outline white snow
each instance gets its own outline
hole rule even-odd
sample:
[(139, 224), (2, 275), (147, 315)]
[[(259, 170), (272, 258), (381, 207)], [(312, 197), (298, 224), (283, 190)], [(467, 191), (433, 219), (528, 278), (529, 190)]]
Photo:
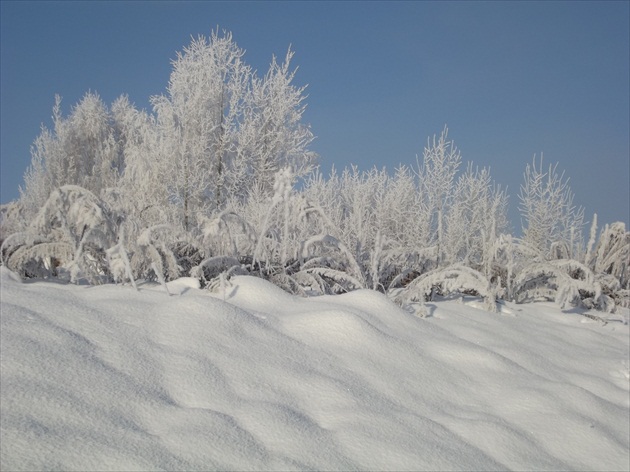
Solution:
[(474, 299), (428, 303), (429, 318), (420, 318), (398, 308), (381, 294), (364, 290), (342, 295), (304, 299), (291, 296), (265, 281), (240, 275), (219, 294), (200, 290), (195, 279), (181, 279), (169, 284), (170, 297), (158, 286), (79, 286), (42, 282), (22, 283), (1, 267), (1, 470), (557, 470), (629, 470), (629, 338), (628, 311), (609, 316), (606, 325), (547, 303), (501, 306), (499, 314), (483, 311)]

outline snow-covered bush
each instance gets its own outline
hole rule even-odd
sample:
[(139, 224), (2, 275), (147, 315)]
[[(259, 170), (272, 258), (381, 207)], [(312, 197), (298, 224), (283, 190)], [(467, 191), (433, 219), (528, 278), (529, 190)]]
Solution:
[[(429, 245), (429, 223), (426, 206), (422, 200), (419, 189), (410, 170), (404, 167), (397, 169), (393, 176), (388, 174), (385, 169), (361, 172), (355, 167), (344, 170), (340, 175), (333, 171), (327, 180), (317, 173), (307, 180), (301, 212), (302, 218), (309, 222), (310, 233), (303, 235), (303, 242), (315, 237), (329, 236), (341, 244), (316, 246), (318, 250), (308, 256), (325, 257), (327, 262), (322, 268), (327, 270), (329, 275), (335, 275), (327, 269), (340, 270), (350, 277), (347, 285), (364, 287), (384, 291), (393, 279), (411, 267), (423, 271), (437, 264), (435, 252), (426, 250)], [(343, 256), (336, 264), (331, 264), (330, 259), (335, 253)]]
[(27, 225), (27, 221), (25, 217), (23, 206), (20, 201), (13, 201), (7, 204), (0, 205), (0, 247), (6, 238), (11, 235), (25, 230)]
[[(586, 265), (571, 259), (553, 260), (535, 262), (524, 267), (515, 278), (513, 292), (514, 301), (521, 303), (542, 299), (554, 301), (564, 309), (574, 306), (583, 305), (590, 308), (598, 307), (614, 311), (614, 302), (612, 306), (608, 300), (600, 300), (602, 293), (602, 287), (593, 273)], [(585, 304), (582, 300), (588, 300)]]
[(611, 275), (619, 280), (621, 288), (630, 289), (630, 231), (626, 231), (624, 222), (616, 222), (605, 226), (602, 231), (591, 261), (589, 261), (594, 272), (598, 274), (601, 273)]
[(432, 300), (434, 295), (465, 294), (473, 294), (483, 298), (486, 309), (491, 312), (497, 312), (496, 302), (501, 293), (497, 286), (490, 283), (483, 274), (461, 264), (457, 264), (446, 268), (435, 269), (416, 278), (403, 289), (395, 292), (393, 299), (403, 307), (414, 302), (423, 302)]
[(191, 269), (190, 276), (197, 278), (200, 282), (201, 288), (206, 288), (213, 291), (219, 287), (224, 285), (229, 278), (234, 275), (243, 275), (248, 273), (237, 258), (229, 256), (213, 256), (203, 260), (196, 266)]
[(255, 247), (256, 237), (254, 229), (244, 218), (232, 211), (226, 210), (219, 213), (211, 219), (207, 219), (202, 226), (203, 240), (203, 245), (206, 253), (219, 256), (230, 256), (236, 258), (242, 255), (252, 255)]
[(143, 278), (149, 280), (157, 280), (166, 288), (165, 282), (179, 277), (181, 272), (176, 256), (172, 249), (173, 241), (179, 240), (179, 233), (167, 224), (160, 224), (147, 228), (141, 233), (136, 242), (136, 249), (131, 258), (131, 263), (132, 269), (137, 278)]
[(591, 229), (591, 234), (585, 257), (585, 264), (589, 266), (602, 287), (602, 299), (608, 300), (606, 305), (630, 307), (630, 232), (626, 231), (624, 222), (616, 222), (603, 228), (594, 251), (596, 228), (596, 214)]
[(128, 281), (137, 289), (127, 250), (124, 243), (124, 225), (120, 225), (118, 237), (118, 242), (113, 246), (106, 250), (107, 259), (112, 276), (116, 283)]
[(350, 251), (341, 241), (330, 235), (323, 234), (314, 236), (305, 242), (302, 251), (302, 263), (298, 274), (302, 273), (314, 276), (318, 285), (327, 284), (331, 293), (341, 293), (363, 288), (366, 288), (366, 281), (362, 270)]
[(57, 268), (63, 264), (67, 264), (75, 258), (73, 248), (70, 244), (62, 242), (53, 242), (26, 231), (12, 234), (4, 240), (1, 249), (2, 263), (23, 278), (50, 278), (59, 276)]
[(25, 231), (14, 235), (3, 242), (2, 249), (3, 260), (10, 269), (27, 277), (47, 277), (56, 276), (58, 267), (68, 269), (72, 281), (78, 281), (80, 277), (85, 277), (92, 283), (107, 281), (110, 274), (105, 250), (114, 245), (116, 231), (114, 217), (104, 203), (92, 193), (78, 186), (66, 185), (53, 192)]

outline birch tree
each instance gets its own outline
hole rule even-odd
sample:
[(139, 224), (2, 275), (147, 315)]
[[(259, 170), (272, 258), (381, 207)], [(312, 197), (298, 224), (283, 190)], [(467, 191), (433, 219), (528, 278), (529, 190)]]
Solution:
[(215, 208), (220, 208), (225, 200), (225, 175), (226, 163), (234, 149), (235, 136), (242, 111), (247, 84), (252, 70), (242, 60), (244, 51), (237, 46), (229, 32), (220, 37), (218, 32), (213, 32), (209, 39), (203, 36), (193, 39), (190, 45), (176, 56), (166, 95), (151, 98), (157, 117), (157, 125), (164, 138), (164, 147), (170, 150), (166, 163), (168, 180), (167, 185), (170, 202), (181, 207), (183, 229), (188, 230), (195, 225), (198, 216)]

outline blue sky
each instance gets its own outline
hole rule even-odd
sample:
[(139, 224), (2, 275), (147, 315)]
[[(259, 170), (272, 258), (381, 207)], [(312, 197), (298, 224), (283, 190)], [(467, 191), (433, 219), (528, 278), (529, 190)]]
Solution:
[(62, 95), (64, 114), (89, 90), (98, 92), (108, 105), (124, 93), (140, 108), (149, 108), (148, 97), (165, 92), (173, 58), (195, 35), (208, 35), (216, 27), (231, 31), (249, 64), (264, 74), (273, 54), (283, 57), (289, 45), (296, 51), (293, 64), (299, 67), (296, 85), (308, 84), (308, 107), (305, 117), (317, 137), (312, 149), (319, 153), (323, 172), (357, 163), (360, 169), (414, 164), (430, 136), (438, 134), (446, 124), (465, 161), (491, 168), (495, 181), (508, 188), (515, 231), (520, 232), (517, 196), (526, 164), (543, 151), (547, 163), (557, 162), (570, 178), (577, 204), (585, 207), (588, 220), (596, 210), (601, 224), (620, 220), (629, 223), (630, 64), (629, 2), (199, 2), (12, 2), (1, 0), (1, 141), (0, 159), (2, 203), (17, 198), (24, 172), (30, 162), (30, 147), (42, 124), (49, 126), (55, 94)]

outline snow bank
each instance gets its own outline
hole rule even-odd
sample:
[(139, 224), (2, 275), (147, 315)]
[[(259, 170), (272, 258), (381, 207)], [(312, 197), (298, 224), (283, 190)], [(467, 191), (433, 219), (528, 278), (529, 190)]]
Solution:
[(342, 470), (493, 470), (520, 469), (625, 470), (629, 462), (629, 333), (627, 320), (612, 321), (605, 326), (573, 313), (562, 313), (551, 304), (507, 305), (496, 315), (453, 301), (430, 304), (430, 317), (422, 320), (396, 307), (382, 295), (369, 291), (307, 299), (293, 297), (259, 278), (237, 277), (217, 295), (199, 290), (194, 280), (179, 280), (169, 285), (170, 297), (159, 287), (142, 286), (139, 292), (120, 286), (81, 287), (38, 282), (21, 283), (1, 267), (1, 470), (281, 470), (293, 469)]

